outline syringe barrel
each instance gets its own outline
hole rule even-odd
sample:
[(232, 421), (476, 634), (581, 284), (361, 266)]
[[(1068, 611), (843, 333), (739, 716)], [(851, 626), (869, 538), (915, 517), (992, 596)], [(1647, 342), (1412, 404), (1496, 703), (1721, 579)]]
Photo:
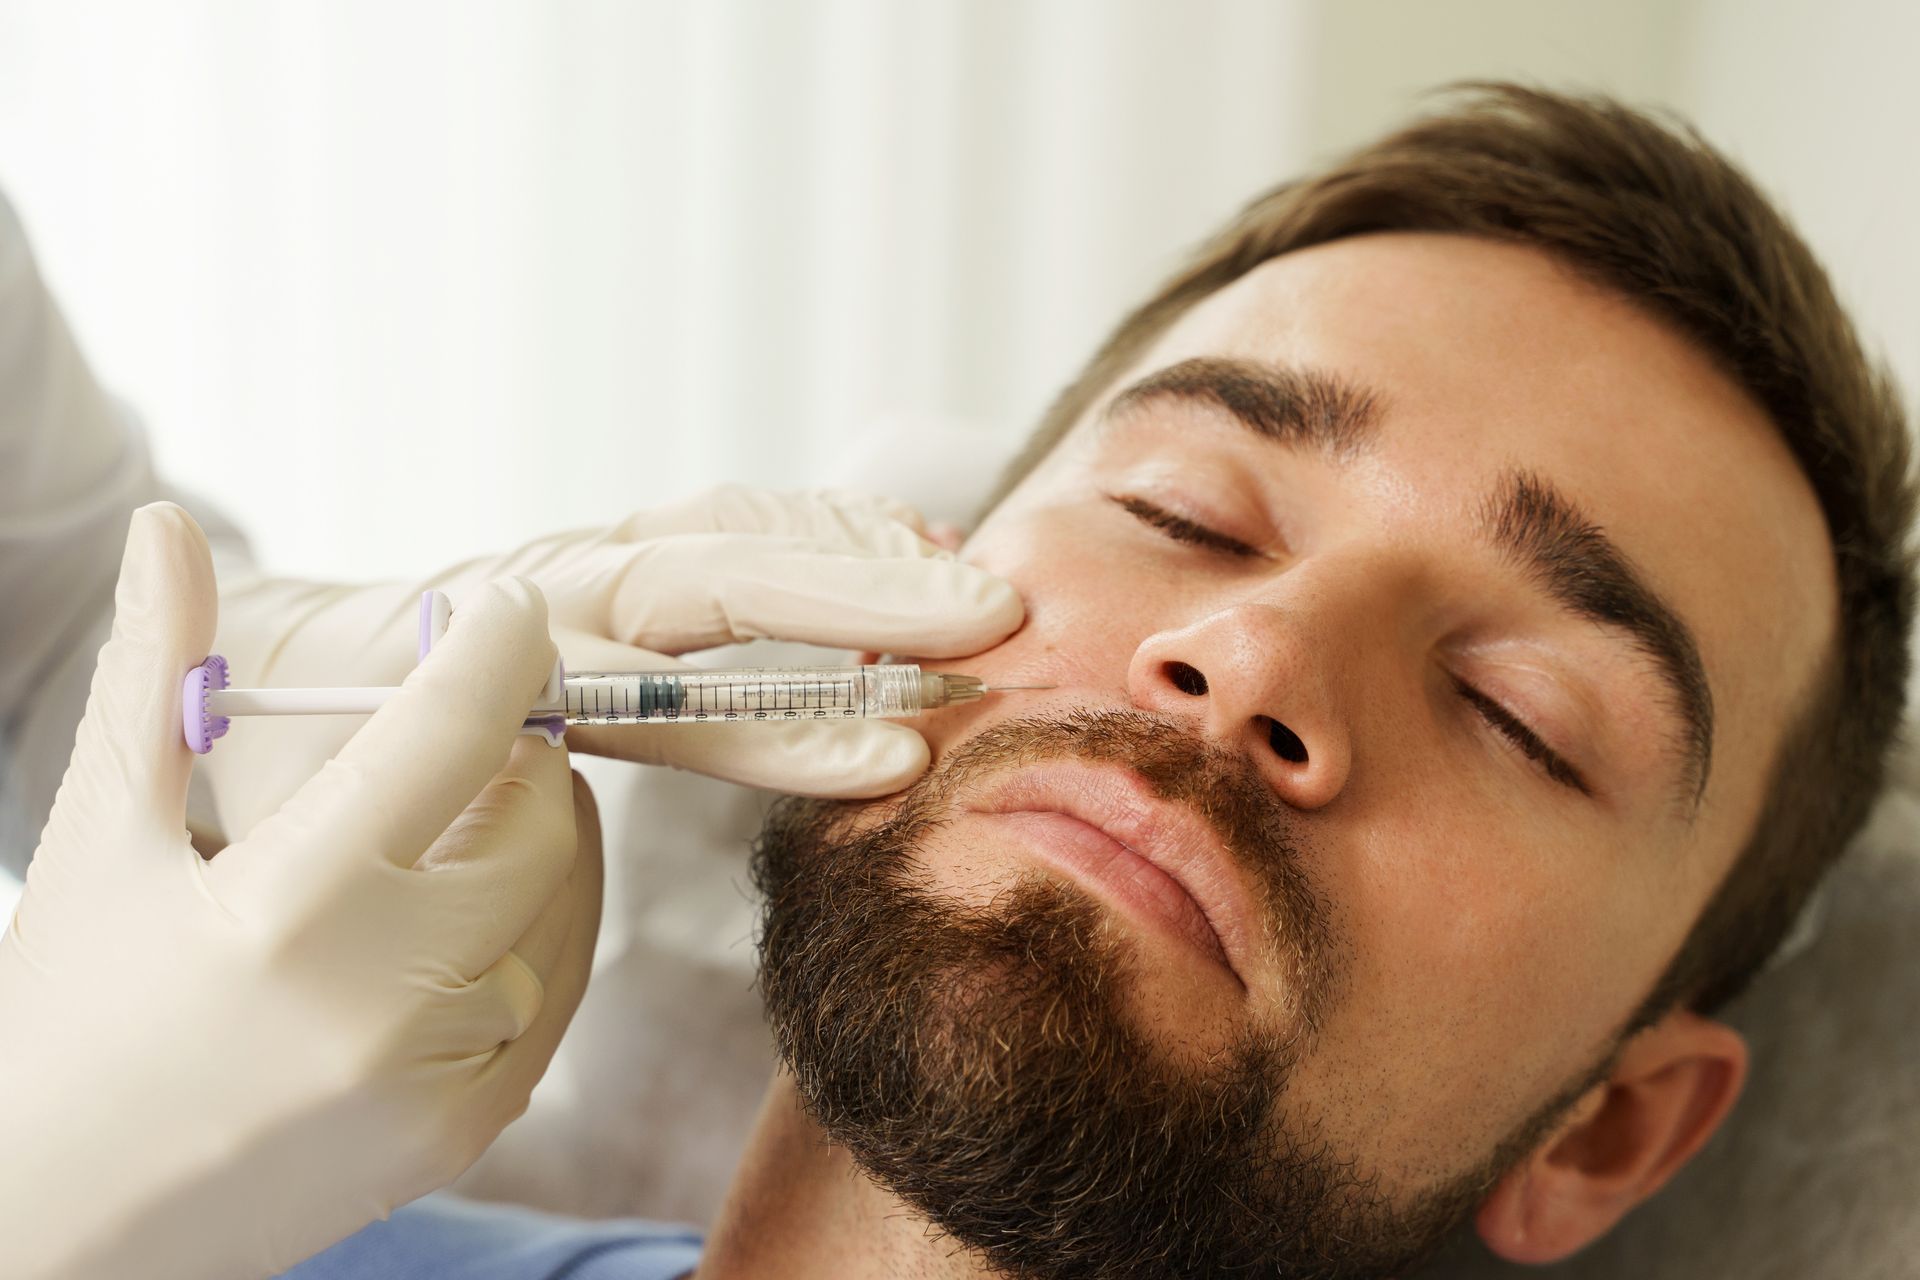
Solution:
[(538, 710), (563, 714), (569, 724), (598, 725), (673, 723), (802, 722), (909, 717), (928, 709), (927, 684), (919, 667), (908, 663), (856, 667), (695, 669), (660, 672), (569, 672), (564, 682), (564, 706)]

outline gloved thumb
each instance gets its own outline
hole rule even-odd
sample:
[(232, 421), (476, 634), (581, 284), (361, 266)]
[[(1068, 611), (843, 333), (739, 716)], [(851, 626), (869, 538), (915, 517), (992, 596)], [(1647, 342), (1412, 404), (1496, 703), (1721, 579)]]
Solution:
[(110, 637), (99, 652), (85, 715), (42, 842), (44, 849), (63, 844), (61, 856), (116, 857), (151, 853), (112, 836), (135, 822), (169, 832), (182, 830), (192, 756), (183, 739), (180, 701), (183, 676), (207, 656), (215, 629), (217, 595), (210, 553), (204, 534), (184, 509), (163, 501), (133, 513), (115, 596), (115, 615)]

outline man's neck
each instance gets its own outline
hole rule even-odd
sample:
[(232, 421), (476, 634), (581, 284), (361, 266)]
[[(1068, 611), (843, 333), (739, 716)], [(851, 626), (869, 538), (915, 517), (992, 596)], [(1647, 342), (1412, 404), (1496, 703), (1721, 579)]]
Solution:
[(723, 1209), (711, 1233), (694, 1280), (738, 1280), (776, 1276), (786, 1280), (878, 1280), (953, 1280), (990, 1275), (977, 1256), (932, 1230), (923, 1216), (863, 1175), (843, 1146), (830, 1144), (802, 1109), (792, 1077), (783, 1070), (775, 1074)]

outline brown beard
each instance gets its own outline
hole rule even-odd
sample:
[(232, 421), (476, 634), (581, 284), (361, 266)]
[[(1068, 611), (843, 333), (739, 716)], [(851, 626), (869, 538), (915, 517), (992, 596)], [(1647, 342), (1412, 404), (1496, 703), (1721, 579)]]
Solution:
[[(776, 805), (756, 845), (752, 874), (764, 895), (760, 982), (779, 1051), (813, 1120), (873, 1177), (995, 1268), (1020, 1277), (1214, 1276), (1373, 1277), (1397, 1274), (1427, 1255), (1477, 1204), (1515, 1153), (1509, 1141), (1490, 1159), (1407, 1205), (1390, 1204), (1366, 1170), (1281, 1106), (1291, 1070), (1315, 1038), (1341, 976), (1327, 908), (1301, 871), (1293, 815), (1243, 759), (1196, 739), (1178, 725), (1136, 712), (1085, 713), (1001, 723), (982, 731), (899, 798), (870, 805), (790, 799)], [(1029, 878), (980, 908), (916, 885), (915, 847), (950, 815), (955, 797), (988, 775), (1059, 757), (1121, 763), (1141, 774), (1163, 800), (1186, 805), (1208, 822), (1261, 894), (1270, 950), (1284, 960), (1298, 998), (1291, 1032), (1245, 1030), (1201, 1068), (1179, 1062), (1126, 1017), (1123, 998), (1136, 973), (1123, 938), (1103, 926), (1103, 907), (1075, 886)]]

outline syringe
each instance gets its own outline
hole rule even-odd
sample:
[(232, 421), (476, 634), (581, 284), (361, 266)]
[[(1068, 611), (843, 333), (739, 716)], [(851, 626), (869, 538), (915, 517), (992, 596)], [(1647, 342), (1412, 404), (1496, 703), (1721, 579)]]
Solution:
[[(531, 709), (529, 718), (559, 717), (566, 725), (632, 725), (687, 723), (779, 723), (871, 717), (904, 718), (940, 707), (973, 701), (992, 691), (978, 676), (925, 671), (915, 664), (869, 664), (860, 666), (566, 673), (557, 698), (547, 697)], [(328, 688), (210, 688), (205, 695), (205, 711), (215, 717), (372, 713), (398, 692), (397, 687), (336, 687)]]
[[(863, 666), (577, 673), (550, 682), (542, 701), (530, 710), (523, 731), (541, 733), (557, 746), (568, 725), (786, 724), (868, 718), (906, 718), (941, 707), (974, 701), (990, 693), (1052, 686), (987, 686), (978, 676), (925, 671), (915, 664), (868, 664)], [(182, 722), (188, 744), (202, 755), (228, 730), (230, 717), (265, 715), (371, 714), (400, 691), (397, 687), (224, 688), (225, 663), (216, 656), (188, 673)]]
[[(990, 693), (1052, 686), (988, 686), (976, 676), (925, 671), (915, 664), (722, 669), (683, 668), (653, 671), (566, 673), (558, 661), (528, 715), (524, 731), (541, 733), (557, 746), (568, 725), (785, 724), (868, 718), (908, 718), (939, 707), (974, 701)], [(400, 691), (395, 687), (228, 688), (228, 663), (214, 654), (188, 673), (183, 684), (182, 723), (187, 744), (202, 755), (228, 730), (230, 717), (265, 715), (372, 714)], [(446, 631), (452, 606), (443, 594), (429, 591), (421, 601), (419, 632), (422, 658)]]

